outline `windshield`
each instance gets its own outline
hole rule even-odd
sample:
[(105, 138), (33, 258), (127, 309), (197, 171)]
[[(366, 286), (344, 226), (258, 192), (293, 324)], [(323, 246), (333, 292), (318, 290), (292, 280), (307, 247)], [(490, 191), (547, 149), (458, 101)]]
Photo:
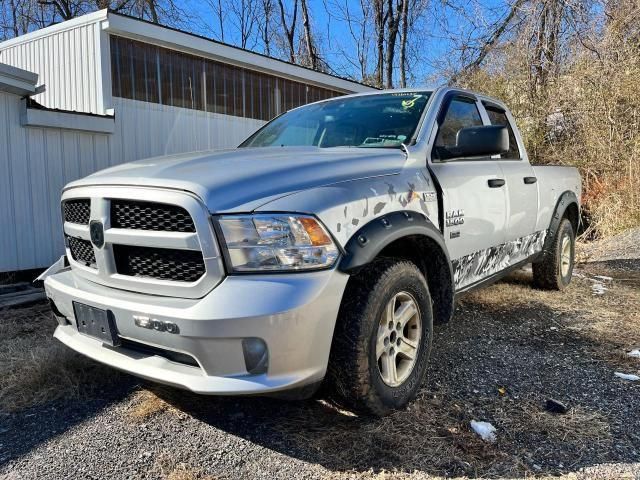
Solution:
[(327, 101), (302, 107), (288, 112), (270, 122), (243, 143), (240, 147), (297, 146), (314, 146), (323, 148), (336, 147), (387, 148), (398, 148), (410, 140), (417, 127), (431, 92), (399, 92), (394, 93), (352, 97)]

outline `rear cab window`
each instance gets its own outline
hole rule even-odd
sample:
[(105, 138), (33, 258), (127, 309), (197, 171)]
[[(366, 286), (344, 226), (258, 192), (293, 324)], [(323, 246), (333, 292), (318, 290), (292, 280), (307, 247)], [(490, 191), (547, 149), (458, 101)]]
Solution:
[(508, 130), (509, 140), (509, 151), (500, 155), (501, 159), (517, 160), (521, 159), (521, 157), (516, 138), (512, 127), (504, 110), (496, 106), (484, 104), (485, 109), (492, 125), (499, 125), (506, 126)]

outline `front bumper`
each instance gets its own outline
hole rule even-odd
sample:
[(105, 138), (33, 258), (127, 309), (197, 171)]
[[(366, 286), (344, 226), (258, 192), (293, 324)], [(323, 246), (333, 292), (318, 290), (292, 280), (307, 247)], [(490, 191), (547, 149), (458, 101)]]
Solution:
[[(95, 360), (143, 378), (205, 394), (262, 394), (297, 388), (318, 382), (325, 376), (335, 322), (348, 276), (336, 270), (292, 274), (229, 276), (202, 299), (184, 299), (129, 292), (99, 285), (75, 275), (67, 268), (45, 278), (45, 291), (59, 313), (66, 318), (56, 329), (54, 336), (69, 347)], [(127, 341), (126, 345), (141, 345), (189, 356), (196, 360), (192, 365), (174, 360), (176, 356), (144, 352), (124, 346), (112, 347), (78, 332), (72, 301), (112, 311), (119, 336)], [(260, 338), (266, 343), (269, 355), (267, 372), (262, 374), (248, 374), (241, 341), (248, 338)], [(133, 316), (143, 316), (175, 323), (179, 328), (178, 334), (142, 328), (135, 325)]]

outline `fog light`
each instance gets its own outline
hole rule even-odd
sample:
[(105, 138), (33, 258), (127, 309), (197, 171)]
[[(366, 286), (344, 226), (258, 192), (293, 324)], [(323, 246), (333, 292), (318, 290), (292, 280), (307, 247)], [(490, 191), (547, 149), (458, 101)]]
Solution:
[(243, 353), (247, 372), (254, 374), (259, 374), (266, 373), (268, 368), (268, 350), (265, 342), (259, 338), (246, 338), (242, 340)]

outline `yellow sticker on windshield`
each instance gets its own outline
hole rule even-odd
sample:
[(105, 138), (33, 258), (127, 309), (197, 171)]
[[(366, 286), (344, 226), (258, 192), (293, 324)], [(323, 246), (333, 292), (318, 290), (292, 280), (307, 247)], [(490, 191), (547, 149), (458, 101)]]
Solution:
[(404, 109), (409, 109), (414, 107), (415, 106), (415, 102), (423, 96), (419, 95), (414, 95), (413, 98), (407, 100), (403, 100), (401, 104)]

